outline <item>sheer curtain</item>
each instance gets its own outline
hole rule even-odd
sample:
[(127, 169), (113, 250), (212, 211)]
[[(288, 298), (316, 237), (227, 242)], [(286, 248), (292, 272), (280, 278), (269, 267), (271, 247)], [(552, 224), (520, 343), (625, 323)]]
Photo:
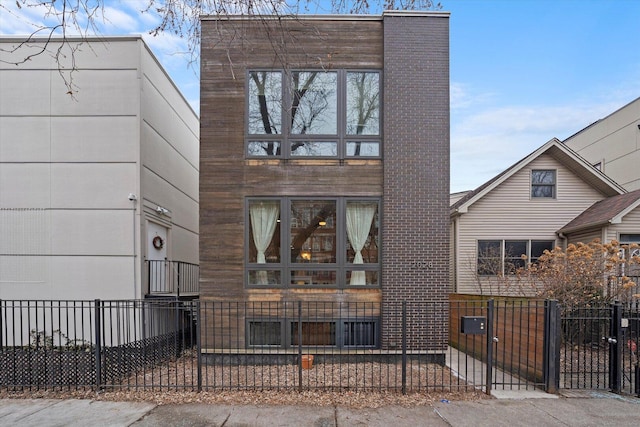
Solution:
[[(355, 252), (353, 264), (364, 264), (363, 258), (361, 252), (366, 242), (377, 207), (377, 203), (361, 202), (351, 202), (347, 204), (346, 213), (347, 236)], [(350, 285), (366, 285), (366, 278), (365, 271), (352, 271)]]
[[(257, 250), (257, 264), (266, 264), (265, 252), (269, 246), (276, 228), (279, 215), (279, 201), (263, 201), (252, 203), (250, 207), (250, 214), (254, 243)], [(257, 271), (257, 283), (261, 285), (268, 285), (267, 271)]]

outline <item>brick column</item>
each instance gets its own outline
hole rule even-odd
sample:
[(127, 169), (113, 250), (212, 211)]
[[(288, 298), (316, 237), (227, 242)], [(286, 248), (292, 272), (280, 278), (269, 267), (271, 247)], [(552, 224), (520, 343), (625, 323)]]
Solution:
[[(450, 156), (449, 83), (449, 14), (437, 13), (388, 12), (384, 14), (384, 173), (382, 297), (383, 307), (382, 330), (382, 348), (400, 348), (400, 316), (390, 315), (404, 300), (408, 302), (409, 326), (410, 330), (408, 348), (415, 350), (444, 350), (447, 344), (448, 314), (446, 303), (450, 289), (448, 270), (449, 266), (449, 161)], [(442, 309), (427, 311), (419, 302), (443, 302)]]

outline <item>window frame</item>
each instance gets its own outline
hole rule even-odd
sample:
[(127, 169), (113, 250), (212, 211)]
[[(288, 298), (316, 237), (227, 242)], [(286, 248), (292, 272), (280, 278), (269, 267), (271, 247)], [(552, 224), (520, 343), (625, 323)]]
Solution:
[[(380, 283), (382, 267), (382, 252), (380, 246), (382, 232), (380, 224), (382, 223), (382, 199), (378, 197), (320, 197), (308, 196), (274, 197), (261, 196), (259, 197), (245, 197), (244, 218), (245, 222), (244, 233), (244, 288), (259, 289), (288, 289), (332, 288), (336, 289), (371, 288), (380, 288)], [(331, 251), (335, 248), (335, 263), (298, 263), (291, 261), (290, 251), (288, 249), (290, 244), (291, 204), (296, 201), (323, 201), (321, 200), (334, 201), (336, 206), (336, 224), (330, 225), (335, 231), (333, 238)], [(256, 262), (249, 262), (251, 231), (251, 222), (249, 208), (251, 203), (259, 200), (280, 201), (279, 250), (279, 262), (260, 264)], [(377, 262), (372, 262), (360, 264), (349, 262), (347, 252), (349, 245), (346, 228), (346, 207), (349, 202), (368, 202), (377, 204), (377, 236)], [(314, 284), (310, 281), (300, 280), (305, 283), (296, 284), (292, 283), (295, 270), (302, 271), (335, 272), (336, 284)], [(273, 271), (279, 273), (281, 283), (262, 285), (250, 283), (249, 278), (252, 271)], [(351, 285), (347, 280), (347, 273), (353, 271), (374, 272), (377, 276), (377, 284)], [(323, 236), (322, 248), (325, 248), (324, 238), (328, 236)], [(376, 221), (375, 215), (373, 221)]]
[[(508, 260), (517, 260), (521, 255), (526, 255), (526, 260), (524, 264), (524, 268), (528, 267), (539, 259), (539, 256), (533, 259), (532, 254), (532, 243), (550, 243), (551, 250), (556, 246), (556, 239), (551, 240), (541, 239), (524, 239), (510, 238), (508, 239), (476, 239), (476, 274), (480, 277), (495, 277), (515, 274), (518, 268), (508, 271), (507, 268)], [(500, 265), (499, 270), (496, 274), (490, 273), (486, 273), (484, 274), (480, 272), (480, 259), (482, 258), (500, 260)], [(480, 246), (481, 242), (486, 243), (493, 243), (500, 242), (500, 255), (491, 257), (480, 257)], [(516, 255), (508, 255), (506, 252), (507, 242), (518, 243), (526, 242), (526, 254)]]
[[(380, 317), (374, 316), (362, 316), (364, 317), (332, 318), (321, 317), (315, 318), (306, 318), (301, 319), (301, 323), (322, 323), (333, 324), (333, 329), (334, 333), (333, 338), (335, 341), (335, 345), (315, 344), (307, 344), (303, 343), (299, 346), (304, 349), (317, 348), (358, 349), (370, 349), (379, 348), (381, 330)], [(297, 323), (299, 319), (290, 319), (274, 316), (272, 317), (248, 317), (245, 321), (245, 348), (252, 348), (275, 349), (286, 349), (297, 348), (299, 345), (295, 342), (297, 338), (293, 336), (294, 331), (292, 329)], [(251, 323), (277, 323), (280, 330), (279, 335), (280, 344), (253, 344), (251, 341), (252, 336), (251, 331)], [(365, 337), (367, 342), (370, 338), (374, 343), (362, 344), (345, 344), (345, 341), (348, 337), (345, 331), (346, 324), (363, 323), (371, 324), (373, 329), (372, 334)]]
[[(530, 176), (530, 198), (533, 200), (553, 200), (557, 198), (557, 169), (532, 169)], [(534, 183), (534, 174), (537, 172), (551, 172), (553, 177), (553, 182), (548, 184), (549, 183)], [(536, 195), (536, 193), (533, 189), (537, 187), (544, 188), (551, 188), (551, 196), (541, 195)]]
[[(312, 69), (295, 69), (288, 71), (280, 69), (251, 69), (246, 71), (245, 96), (245, 119), (244, 128), (245, 138), (244, 147), (245, 157), (251, 159), (303, 160), (312, 159), (381, 159), (383, 150), (383, 122), (383, 93), (383, 81), (382, 70), (374, 69), (342, 69), (334, 70)], [(336, 134), (292, 134), (291, 110), (288, 106), (292, 105), (291, 82), (291, 73), (310, 72), (336, 73), (337, 77), (336, 94), (337, 101), (336, 112)], [(281, 102), (282, 106), (280, 112), (281, 132), (277, 134), (249, 134), (249, 128), (251, 104), (249, 97), (251, 80), (251, 73), (268, 72), (280, 73), (282, 79), (281, 86)], [(349, 73), (372, 73), (378, 75), (378, 134), (347, 134), (347, 77)], [(296, 143), (316, 143), (320, 144), (335, 143), (335, 155), (296, 155), (291, 148)], [(348, 146), (353, 143), (377, 144), (378, 150), (378, 155), (348, 155)], [(253, 155), (250, 146), (261, 143), (280, 144), (275, 155)]]

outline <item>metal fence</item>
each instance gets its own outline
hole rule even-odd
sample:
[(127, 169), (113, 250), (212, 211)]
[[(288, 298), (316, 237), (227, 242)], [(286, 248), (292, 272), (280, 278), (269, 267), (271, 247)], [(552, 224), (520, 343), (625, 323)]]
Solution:
[(146, 260), (146, 270), (148, 285), (148, 292), (152, 295), (174, 295), (178, 297), (186, 295), (197, 295), (199, 292), (199, 265), (180, 261), (160, 260)]
[(83, 389), (123, 390), (300, 390), (334, 390), (414, 392), (419, 391), (464, 391), (502, 389), (596, 388), (639, 394), (638, 337), (640, 323), (639, 306), (569, 307), (562, 309), (553, 301), (501, 300), (471, 300), (392, 304), (284, 301), (221, 302), (152, 299), (117, 301), (0, 301), (0, 386), (12, 390), (60, 390)]
[(0, 386), (13, 390), (123, 389), (130, 390), (379, 390), (403, 392), (438, 390), (452, 391), (481, 389), (485, 384), (467, 375), (472, 364), (449, 346), (446, 334), (446, 318), (449, 308), (448, 302), (388, 305), (384, 307), (384, 318), (378, 303), (292, 302), (232, 302), (157, 300), (128, 301), (15, 301), (1, 300), (0, 308)]
[(568, 389), (601, 389), (638, 395), (640, 398), (640, 304), (637, 302), (624, 304), (619, 303), (584, 306), (568, 306), (562, 308), (561, 378), (560, 387)]

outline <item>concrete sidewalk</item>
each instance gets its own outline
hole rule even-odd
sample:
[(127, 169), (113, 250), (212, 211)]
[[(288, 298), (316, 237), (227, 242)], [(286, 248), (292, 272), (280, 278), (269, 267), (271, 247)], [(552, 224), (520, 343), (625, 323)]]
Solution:
[(344, 407), (264, 406), (203, 404), (191, 404), (156, 406), (148, 403), (132, 402), (111, 402), (87, 400), (62, 400), (40, 399), (29, 400), (9, 399), (0, 400), (0, 425), (7, 426), (187, 426), (305, 426), (324, 427), (359, 426), (513, 426), (631, 426), (636, 427), (640, 425), (640, 399), (599, 392), (581, 394), (586, 397), (544, 399), (532, 398), (510, 399), (490, 399), (472, 402), (464, 401), (443, 401), (430, 406), (405, 407), (389, 406), (373, 409), (353, 409)]

